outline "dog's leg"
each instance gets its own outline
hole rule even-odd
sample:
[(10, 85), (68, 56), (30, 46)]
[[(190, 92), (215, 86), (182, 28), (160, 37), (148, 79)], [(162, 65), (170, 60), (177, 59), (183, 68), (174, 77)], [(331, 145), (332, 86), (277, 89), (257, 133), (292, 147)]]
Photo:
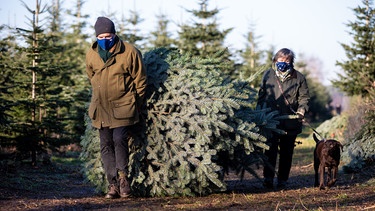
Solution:
[(327, 171), (328, 169), (327, 174), (327, 178), (326, 183), (328, 187), (330, 187), (329, 184), (331, 184), (332, 180), (332, 167), (327, 167)]
[(324, 185), (324, 177), (325, 169), (324, 164), (322, 161), (319, 166), (319, 180), (320, 182), (319, 187), (321, 190), (325, 188)]
[(318, 157), (317, 159), (315, 155), (314, 161), (314, 165), (315, 177), (314, 187), (318, 187), (319, 185), (319, 176), (317, 175), (319, 175), (318, 171), (319, 173), (319, 169), (320, 163)]
[(332, 172), (332, 179), (331, 177), (327, 184), (328, 187), (332, 187), (336, 182), (337, 179), (338, 167), (333, 167)]

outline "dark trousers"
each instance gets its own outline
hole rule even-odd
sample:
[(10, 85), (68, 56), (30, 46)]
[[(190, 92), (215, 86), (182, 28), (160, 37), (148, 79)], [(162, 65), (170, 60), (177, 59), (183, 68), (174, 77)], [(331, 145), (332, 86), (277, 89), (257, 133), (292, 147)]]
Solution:
[(265, 154), (268, 159), (268, 164), (270, 165), (265, 165), (264, 168), (263, 174), (266, 179), (270, 180), (274, 178), (275, 174), (277, 155), (279, 152), (279, 164), (277, 174), (278, 181), (286, 181), (288, 180), (292, 162), (293, 153), (295, 145), (295, 140), (298, 135), (285, 135), (273, 134), (272, 138), (267, 141), (270, 147), (269, 150), (265, 151)]
[(118, 171), (124, 171), (127, 175), (127, 166), (129, 161), (128, 136), (128, 127), (121, 127), (110, 129), (107, 127), (105, 127), (100, 129), (99, 128), (101, 157), (106, 176), (109, 184), (116, 184), (117, 182)]

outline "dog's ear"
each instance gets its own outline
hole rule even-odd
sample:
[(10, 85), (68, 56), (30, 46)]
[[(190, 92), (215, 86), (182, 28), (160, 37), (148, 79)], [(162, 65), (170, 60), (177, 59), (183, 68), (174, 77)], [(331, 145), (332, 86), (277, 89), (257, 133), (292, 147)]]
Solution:
[(313, 133), (313, 137), (316, 143), (318, 143), (320, 140), (317, 138), (315, 133)]

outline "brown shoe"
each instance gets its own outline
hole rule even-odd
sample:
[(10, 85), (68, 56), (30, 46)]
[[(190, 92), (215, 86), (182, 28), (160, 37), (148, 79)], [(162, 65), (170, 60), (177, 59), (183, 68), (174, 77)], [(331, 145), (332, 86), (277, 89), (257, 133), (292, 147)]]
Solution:
[(120, 197), (125, 198), (130, 196), (131, 195), (131, 191), (130, 186), (126, 177), (121, 177), (119, 178), (120, 182)]
[(119, 193), (118, 188), (116, 185), (112, 184), (109, 185), (109, 190), (107, 194), (105, 196), (106, 199), (114, 199), (119, 197)]

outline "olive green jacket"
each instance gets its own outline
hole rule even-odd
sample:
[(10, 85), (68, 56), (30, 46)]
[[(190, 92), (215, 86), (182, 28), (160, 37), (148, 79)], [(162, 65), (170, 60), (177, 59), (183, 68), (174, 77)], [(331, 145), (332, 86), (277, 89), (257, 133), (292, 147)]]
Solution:
[[(273, 110), (277, 110), (280, 115), (294, 115), (297, 113), (304, 115), (308, 112), (310, 99), (308, 86), (305, 78), (303, 74), (298, 71), (293, 69), (289, 76), (283, 81), (280, 81), (277, 77), (274, 69), (270, 68), (264, 74), (262, 80), (261, 86), (259, 90), (258, 99), (258, 105), (263, 106), (265, 105)], [(296, 119), (287, 119), (285, 120), (280, 120), (280, 125), (279, 123), (278, 128), (284, 130), (289, 134), (293, 134), (295, 135), (301, 133), (302, 129), (302, 123)], [(281, 90), (278, 85), (277, 79), (280, 82)], [(283, 96), (281, 89), (283, 90), (284, 94)], [(287, 99), (287, 102), (284, 97), (284, 95)]]
[(139, 111), (140, 107), (143, 103), (146, 89), (146, 70), (143, 62), (141, 52), (130, 44), (120, 40), (115, 45), (111, 50), (112, 54), (105, 63), (99, 55), (97, 42), (94, 42), (92, 46), (86, 54), (86, 71), (92, 86), (92, 92), (91, 101), (88, 112), (90, 118), (91, 118), (93, 127), (97, 128), (106, 127), (113, 128), (132, 125), (139, 121)]

